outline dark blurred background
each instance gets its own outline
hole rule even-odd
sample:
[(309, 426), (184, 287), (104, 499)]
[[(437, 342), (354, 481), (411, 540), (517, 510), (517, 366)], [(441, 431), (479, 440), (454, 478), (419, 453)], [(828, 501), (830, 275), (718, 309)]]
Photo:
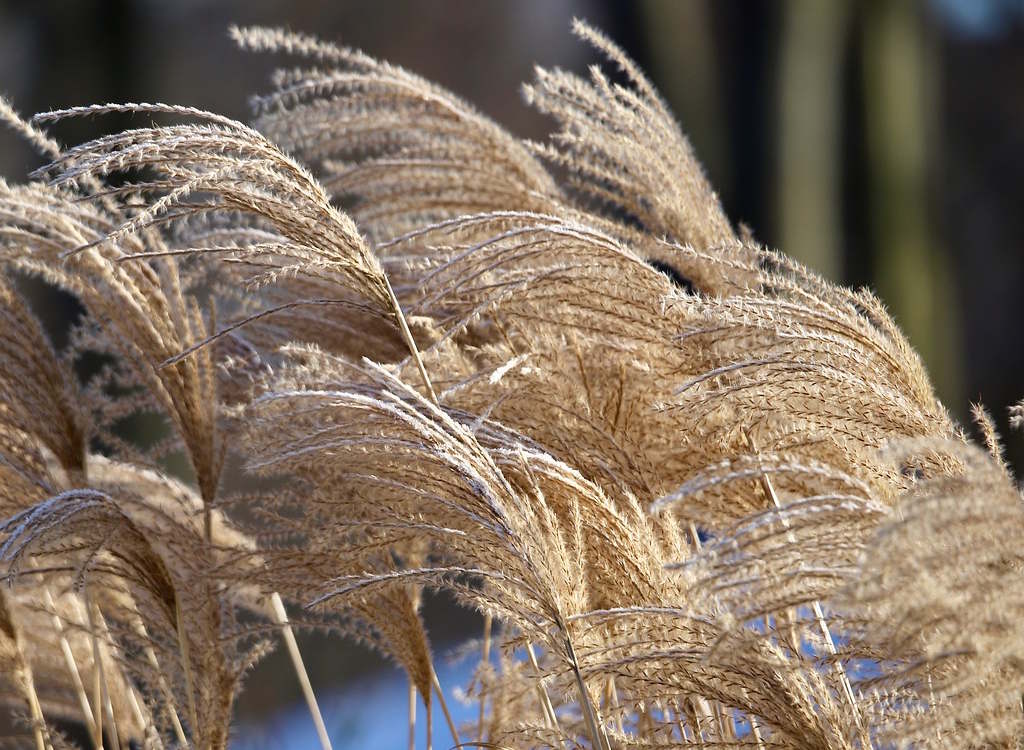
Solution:
[[(943, 400), (969, 431), (968, 406), (979, 399), (989, 406), (1006, 436), (1011, 463), (1024, 468), (1024, 438), (1007, 432), (1006, 407), (1024, 396), (1024, 349), (1021, 345), (1019, 296), (1024, 290), (1024, 212), (1020, 207), (1024, 168), (1024, 0), (795, 0), (768, 2), (729, 0), (519, 0), (340, 2), (240, 0), (98, 0), (91, 2), (29, 2), (0, 4), (0, 88), (23, 113), (107, 101), (160, 101), (188, 104), (246, 120), (248, 94), (262, 90), (275, 60), (236, 52), (225, 33), (229, 23), (282, 25), (354, 46), (423, 74), (457, 92), (520, 136), (543, 138), (550, 124), (522, 104), (518, 84), (531, 78), (533, 63), (584, 70), (594, 56), (569, 34), (569, 20), (576, 15), (599, 25), (638, 61), (672, 105), (734, 222), (746, 224), (765, 245), (780, 248), (838, 282), (871, 286), (880, 294), (923, 357)], [(364, 654), (323, 650), (309, 639), (314, 684), (325, 687), (379, 663)], [(267, 711), (298, 692), (286, 671), (276, 680), (253, 680), (240, 708), (243, 715)], [(12, 135), (0, 135), (0, 177), (19, 181), (39, 160)], [(107, 118), (66, 122), (56, 134), (69, 144), (123, 127), (130, 121)], [(476, 629), (472, 622), (445, 618), (445, 607), (434, 602), (427, 608), (440, 646)], [(40, 308), (59, 341), (73, 307), (63, 298), (43, 296)], [(260, 669), (275, 675), (276, 657)]]

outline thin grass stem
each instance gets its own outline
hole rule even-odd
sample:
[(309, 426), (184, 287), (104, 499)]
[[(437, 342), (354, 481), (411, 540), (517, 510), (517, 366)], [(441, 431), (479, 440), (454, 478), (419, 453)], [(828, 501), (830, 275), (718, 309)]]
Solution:
[(150, 642), (149, 636), (141, 617), (136, 614), (132, 621), (132, 626), (136, 633), (143, 639), (143, 650), (148, 662), (158, 676), (158, 687), (164, 699), (164, 705), (179, 744), (183, 747), (188, 747), (189, 745), (174, 704), (174, 698), (155, 652)]
[(526, 643), (526, 649), (529, 660), (533, 668), (538, 679), (538, 693), (541, 705), (547, 722), (550, 728), (555, 729), (558, 727), (557, 719), (549, 696), (544, 681), (532, 643)]
[(438, 677), (435, 670), (432, 667), (432, 682), (434, 691), (438, 698), (444, 717), (452, 738), (455, 747), (462, 745), (458, 732), (451, 714)]
[[(492, 616), (489, 612), (484, 615), (483, 636), (483, 640), (481, 660), (484, 665), (489, 669), (491, 644)], [(486, 694), (482, 685), (479, 701), (479, 709), (477, 738), (479, 742), (484, 742), (484, 726), (486, 699)]]
[[(84, 724), (91, 739), (96, 738), (96, 730), (93, 713), (82, 677), (69, 642), (65, 634), (63, 622), (56, 610), (56, 604), (48, 586), (43, 586), (44, 605), (51, 614), (54, 629), (58, 636), (59, 645), (64, 663), (68, 671), (75, 694), (82, 712)], [(30, 564), (36, 565), (33, 559)]]
[(192, 733), (194, 738), (198, 730), (198, 713), (196, 704), (195, 685), (191, 665), (190, 652), (184, 618), (179, 601), (175, 600), (175, 608), (178, 640), (187, 694), (188, 706)]
[[(843, 689), (844, 695), (850, 706), (855, 725), (862, 734), (865, 742), (865, 747), (871, 747), (863, 726), (859, 708), (849, 679), (841, 662), (836, 659), (835, 664), (835, 670)], [(789, 521), (781, 512), (782, 506), (769, 475), (765, 472), (761, 472), (758, 479), (765, 494), (771, 501), (779, 516), (783, 529), (791, 529)], [(815, 618), (824, 638), (829, 653), (833, 656), (839, 654), (819, 601), (815, 599), (812, 603)], [(759, 452), (753, 437), (749, 432), (744, 432), (744, 438), (759, 461)], [(795, 539), (789, 530), (789, 538), (795, 544)]]
[(331, 743), (311, 684), (282, 600), (278, 592), (273, 592), (270, 597), (271, 611), (274, 622), (282, 628), (282, 636), (286, 645), (292, 665), (297, 676), (310, 714), (314, 723), (322, 750), (331, 750)]
[(416, 726), (416, 708), (418, 699), (418, 695), (415, 686), (410, 678), (408, 682), (408, 750), (415, 750), (416, 741), (416, 736), (415, 732)]

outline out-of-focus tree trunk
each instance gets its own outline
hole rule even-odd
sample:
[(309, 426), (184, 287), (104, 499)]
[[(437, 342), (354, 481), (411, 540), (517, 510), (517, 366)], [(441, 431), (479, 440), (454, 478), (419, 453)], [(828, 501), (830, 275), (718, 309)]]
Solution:
[(931, 77), (938, 68), (925, 24), (923, 3), (906, 0), (880, 0), (866, 4), (863, 27), (863, 68), (865, 92), (865, 132), (868, 150), (868, 186), (875, 252), (875, 286), (912, 343), (922, 355), (942, 400), (959, 408), (961, 375), (959, 366), (961, 345), (956, 312), (956, 298), (949, 261), (936, 236), (928, 230), (933, 220), (928, 216), (930, 160), (934, 158), (937, 87)]
[(778, 129), (778, 178), (775, 199), (781, 249), (829, 279), (843, 281), (841, 189), (843, 95), (842, 76), (851, 6), (845, 1), (787, 0), (783, 7), (777, 106)]
[(643, 0), (639, 7), (639, 15), (650, 53), (650, 75), (657, 80), (657, 86), (681, 121), (682, 128), (693, 144), (695, 152), (708, 173), (711, 183), (720, 193), (728, 192), (732, 183), (726, 123), (719, 88), (726, 82), (717, 73), (716, 56), (709, 3), (705, 0)]

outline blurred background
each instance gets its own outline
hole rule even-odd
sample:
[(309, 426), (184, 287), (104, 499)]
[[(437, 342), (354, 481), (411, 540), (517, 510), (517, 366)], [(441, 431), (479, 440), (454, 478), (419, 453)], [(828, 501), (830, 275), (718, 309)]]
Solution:
[[(922, 355), (944, 402), (970, 433), (969, 403), (980, 400), (990, 408), (1007, 438), (1009, 458), (1019, 473), (1024, 464), (1024, 436), (1007, 432), (1006, 407), (1024, 397), (1024, 351), (1019, 326), (1024, 271), (1024, 0), (743, 0), (520, 0), (514, 3), (489, 0), (346, 2), (239, 0), (103, 0), (72, 2), (40, 1), (0, 4), (0, 88), (23, 113), (108, 101), (163, 101), (200, 107), (246, 120), (248, 95), (265, 88), (274, 59), (238, 53), (226, 37), (228, 23), (282, 25), (357, 47), (415, 71), (448, 87), (521, 136), (542, 139), (551, 124), (522, 104), (518, 84), (531, 78), (534, 63), (583, 71), (594, 55), (569, 34), (569, 20), (577, 15), (601, 27), (641, 64), (673, 108), (735, 224), (747, 224), (760, 242), (783, 250), (836, 281), (875, 288)], [(391, 738), (367, 735), (359, 713), (394, 711), (397, 739), (404, 733), (404, 686), (373, 655), (308, 636), (303, 646), (332, 731), (352, 744), (374, 746)], [(273, 747), (307, 729), (305, 716), (271, 713), (298, 698), (298, 688), (279, 654), (258, 667), (239, 706), (240, 746)], [(444, 602), (430, 601), (426, 611), (440, 651), (479, 631), (471, 617), (453, 617)], [(12, 134), (0, 134), (0, 176), (15, 182), (40, 163)], [(77, 312), (72, 301), (35, 288), (38, 310), (61, 346), (67, 322)], [(109, 117), (64, 123), (56, 134), (68, 144), (128, 126), (130, 121)], [(345, 680), (374, 670), (381, 676), (360, 682), (359, 701), (345, 700)], [(457, 667), (444, 667), (441, 676), (459, 682)]]

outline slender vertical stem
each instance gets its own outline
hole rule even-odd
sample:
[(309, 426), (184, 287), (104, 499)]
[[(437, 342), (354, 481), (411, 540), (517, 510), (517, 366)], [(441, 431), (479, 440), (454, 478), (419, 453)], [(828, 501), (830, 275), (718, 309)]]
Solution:
[(436, 671), (431, 667), (432, 677), (432, 683), (444, 716), (446, 722), (454, 743), (456, 748), (462, 744), (460, 739), (454, 722), (450, 712), (441, 686)]
[(408, 682), (408, 750), (415, 750), (416, 707), (418, 698), (416, 689), (411, 679)]
[(282, 633), (293, 667), (298, 679), (309, 711), (314, 723), (322, 750), (332, 750), (331, 743), (313, 690), (306, 670), (292, 629), (288, 621), (287, 613), (280, 595), (275, 591), (270, 598), (272, 616), (276, 624), (282, 626)]
[(706, 701), (702, 696), (692, 700), (692, 706), (694, 722), (694, 734), (696, 742), (699, 747), (705, 746), (704, 735), (703, 720), (708, 720), (710, 711)]
[(750, 712), (746, 717), (750, 724), (752, 733), (757, 743), (758, 748), (763, 749), (765, 746), (759, 723), (756, 716)]
[(111, 743), (114, 750), (120, 750), (120, 741), (116, 722), (113, 710), (104, 663), (104, 651), (102, 647), (108, 632), (98, 606), (87, 597), (85, 603), (87, 611), (89, 628), (93, 642), (97, 674), (99, 675), (102, 688), (102, 707), (106, 717)]
[[(927, 676), (927, 681), (929, 700), (929, 706), (930, 710), (934, 711), (936, 706), (932, 681), (932, 676), (930, 670)], [(935, 731), (935, 735), (941, 746), (941, 742), (942, 733), (940, 727), (936, 724)], [(1022, 703), (1022, 710), (1024, 710), (1024, 703)], [(1022, 701), (1024, 701), (1024, 696), (1022, 696)]]
[(432, 750), (432, 705), (428, 699), (424, 699), (425, 705), (425, 712), (426, 720), (425, 724), (426, 734), (426, 745), (425, 743), (426, 750)]
[(35, 688), (31, 667), (25, 655), (19, 634), (15, 631), (12, 636), (14, 640), (16, 665), (15, 669), (16, 675), (20, 672), (20, 682), (24, 691), (33, 728), (33, 733), (37, 750), (53, 750), (46, 734), (46, 726), (37, 692)]
[(558, 725), (554, 710), (545, 686), (544, 681), (535, 652), (531, 643), (527, 643), (526, 647), (529, 660), (538, 678), (538, 692), (542, 708), (550, 728), (555, 729)]
[[(665, 705), (663, 720), (665, 724), (673, 725), (679, 729), (681, 741), (685, 741), (685, 736), (683, 732), (681, 722), (676, 718), (675, 713), (672, 708), (673, 703), (669, 702)], [(671, 730), (669, 735), (671, 738)]]
[(185, 629), (184, 617), (180, 606), (180, 602), (176, 600), (175, 607), (178, 639), (185, 679), (192, 735), (194, 739), (198, 731), (198, 714), (196, 704), (195, 688), (191, 665), (190, 652), (187, 633)]
[(181, 747), (185, 748), (189, 746), (174, 703), (174, 699), (163, 673), (155, 652), (150, 642), (148, 633), (140, 616), (136, 615), (133, 620), (132, 625), (134, 630), (143, 640), (143, 650), (147, 660), (158, 676), (158, 686), (164, 697), (165, 705), (177, 739)]
[(213, 526), (212, 509), (209, 503), (204, 500), (203, 515), (204, 513), (204, 535), (208, 545), (212, 545)]
[[(482, 663), (489, 667), (491, 642), (492, 620), (492, 614), (486, 613), (484, 619), (483, 634)], [(486, 697), (481, 686), (481, 693), (479, 701), (479, 712), (477, 739), (480, 743), (484, 741), (484, 726)]]
[(576, 680), (581, 699), (581, 703), (585, 719), (591, 736), (592, 744), (604, 750), (611, 750), (610, 743), (591, 700), (580, 671), (577, 657), (572, 642), (569, 637), (567, 628), (562, 628), (565, 638), (565, 645), (568, 658)]
[(45, 721), (43, 717), (41, 707), (31, 674), (26, 665), (24, 680), (27, 697), (33, 728), (33, 734), (37, 750), (47, 750), (51, 747), (46, 741), (44, 734)]
[(106, 681), (105, 673), (102, 674), (103, 682), (103, 707), (107, 723), (112, 746), (116, 750), (121, 750), (120, 740), (109, 691)]
[(93, 717), (93, 713), (83, 681), (69, 642), (65, 634), (63, 623), (56, 610), (55, 602), (48, 586), (43, 586), (44, 605), (51, 612), (54, 629), (58, 636), (61, 652), (83, 715), (84, 723), (91, 739), (96, 737), (96, 730)]
[[(693, 710), (694, 722), (694, 736), (699, 746), (704, 746), (703, 731), (701, 723), (701, 719), (708, 721), (712, 720), (713, 714), (710, 704), (704, 696), (699, 696), (691, 701), (691, 706)], [(699, 553), (702, 549), (702, 544), (698, 530), (693, 522), (690, 522), (689, 529), (693, 542), (695, 550)]]
[[(143, 706), (140, 702), (136, 690), (127, 680), (124, 686), (133, 716), (139, 727), (144, 728), (150, 725), (152, 721), (147, 711), (143, 711)], [(103, 644), (108, 644), (109, 648), (116, 648), (105, 618), (100, 608), (96, 605), (95, 610), (96, 623), (102, 636), (101, 647), (101, 652), (106, 653), (109, 658), (116, 663), (116, 652), (113, 656), (107, 649), (102, 649)], [(113, 723), (113, 711), (109, 696), (109, 686), (106, 704), (109, 708), (109, 719)], [(155, 739), (158, 747), (164, 747), (162, 742), (157, 735)]]
[(394, 310), (394, 314), (403, 338), (418, 369), (427, 391), (435, 405), (439, 405), (438, 399), (415, 342), (413, 338), (403, 311), (386, 274), (384, 278), (387, 292)]
[[(126, 686), (127, 691), (127, 695), (133, 715), (140, 728), (145, 732), (146, 728), (154, 725), (151, 716), (147, 717), (148, 712), (144, 711), (143, 706), (140, 702), (137, 692), (131, 685)], [(155, 742), (155, 749), (163, 750), (164, 745), (159, 733), (153, 732), (153, 739)], [(129, 740), (129, 747), (131, 747), (131, 740)]]
[(677, 703), (675, 723), (682, 743), (689, 743), (695, 736), (694, 730), (695, 718), (691, 707), (689, 713), (685, 712)]
[(715, 709), (715, 717), (718, 733), (719, 741), (723, 741), (728, 742), (735, 739), (727, 730), (734, 730), (734, 726), (731, 721), (731, 717), (726, 716), (724, 707), (719, 703), (716, 703)]
[[(850, 705), (855, 724), (860, 731), (864, 731), (858, 705), (849, 679), (841, 662), (837, 659), (834, 666), (846, 698)], [(768, 498), (772, 501), (784, 529), (788, 530), (788, 537), (791, 543), (795, 543), (795, 538), (790, 529), (789, 521), (781, 512), (782, 507), (770, 478), (766, 472), (760, 471), (760, 482), (763, 490)], [(819, 601), (816, 599), (811, 603), (817, 623), (823, 635), (830, 654), (835, 657), (839, 652), (836, 647)], [(758, 449), (751, 434), (744, 433), (746, 441), (759, 461)]]
[[(103, 702), (102, 698), (103, 682), (101, 671), (101, 659), (96, 635), (91, 623), (91, 614), (88, 619), (93, 652), (93, 673), (94, 677), (93, 686), (93, 696), (92, 705), (93, 709), (94, 743), (97, 748), (103, 749), (103, 729), (102, 710)], [(89, 609), (87, 603), (86, 608), (88, 615)]]
[(607, 683), (607, 695), (608, 701), (615, 711), (615, 717), (616, 727), (620, 734), (624, 734), (625, 732), (622, 720), (621, 708), (616, 687), (615, 681), (613, 676), (609, 676)]

